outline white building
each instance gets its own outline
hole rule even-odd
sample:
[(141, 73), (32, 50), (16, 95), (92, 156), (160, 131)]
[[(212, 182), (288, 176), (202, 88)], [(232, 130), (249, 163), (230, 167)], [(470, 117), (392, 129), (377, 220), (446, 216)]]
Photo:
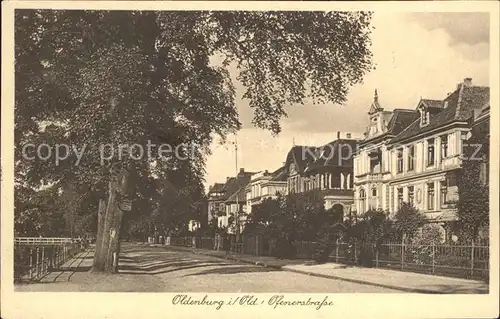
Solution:
[(371, 123), (364, 140), (359, 146), (359, 151), (355, 158), (355, 199), (357, 212), (361, 214), (370, 208), (381, 209), (395, 213), (403, 202), (409, 202), (426, 214), (430, 221), (441, 222), (455, 221), (454, 203), (458, 198), (457, 174), (460, 168), (462, 149), (465, 140), (468, 136), (474, 115), (474, 110), (482, 107), (489, 99), (489, 87), (472, 86), (471, 79), (465, 79), (455, 90), (442, 100), (421, 99), (414, 110), (405, 110), (397, 109), (389, 113), (382, 109), (376, 95), (369, 113)]
[(263, 200), (267, 198), (275, 198), (279, 193), (285, 195), (287, 194), (286, 172), (284, 166), (274, 172), (270, 173), (266, 170), (252, 175), (251, 179), (245, 190), (246, 205), (245, 210), (246, 215), (250, 214), (252, 210), (252, 206), (262, 203)]

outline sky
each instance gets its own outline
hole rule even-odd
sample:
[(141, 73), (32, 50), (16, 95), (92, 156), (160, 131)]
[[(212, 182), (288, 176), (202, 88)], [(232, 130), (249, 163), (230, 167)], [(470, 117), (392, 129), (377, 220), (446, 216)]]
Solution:
[[(233, 80), (236, 87), (236, 104), (243, 127), (238, 133), (236, 139), (238, 143), (237, 162), (234, 146), (229, 144), (224, 145), (214, 142), (211, 148), (212, 154), (208, 157), (206, 165), (206, 188), (216, 182), (224, 182), (227, 177), (236, 175), (237, 168), (255, 172), (265, 170), (273, 171), (282, 166), (288, 151), (294, 145), (320, 146), (336, 139), (336, 131), (348, 132), (361, 136), (368, 122), (368, 111), (373, 100), (374, 90), (378, 90), (379, 101), (382, 107), (387, 110), (402, 108), (414, 109), (421, 98), (442, 99), (458, 85), (464, 78), (471, 77), (474, 85), (489, 85), (489, 17), (487, 13), (421, 13), (375, 12), (372, 21), (372, 50), (375, 69), (364, 76), (363, 83), (352, 87), (344, 105), (327, 104), (323, 105), (314, 105), (307, 103), (303, 105), (292, 105), (287, 108), (288, 117), (281, 120), (282, 130), (278, 137), (273, 137), (270, 132), (255, 128), (251, 123), (253, 112), (246, 101), (241, 99), (243, 88), (237, 81)], [(234, 80), (238, 70), (230, 70)], [(230, 136), (228, 141), (234, 141), (236, 137)]]

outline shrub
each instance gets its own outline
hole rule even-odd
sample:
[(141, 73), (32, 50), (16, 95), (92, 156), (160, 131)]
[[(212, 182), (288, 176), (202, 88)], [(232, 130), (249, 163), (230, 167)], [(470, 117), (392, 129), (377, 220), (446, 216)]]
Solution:
[(395, 224), (394, 224), (396, 232), (400, 237), (407, 236), (407, 238), (412, 238), (414, 235), (427, 221), (426, 217), (417, 209), (412, 205), (408, 203), (402, 203), (402, 204), (395, 217)]

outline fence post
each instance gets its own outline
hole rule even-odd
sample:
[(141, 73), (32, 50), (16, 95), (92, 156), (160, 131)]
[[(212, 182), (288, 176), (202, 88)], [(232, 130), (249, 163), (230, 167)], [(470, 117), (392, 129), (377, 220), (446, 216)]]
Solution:
[(255, 237), (255, 255), (258, 256), (259, 254), (259, 237), (257, 234)]
[(358, 260), (357, 257), (357, 240), (355, 237), (354, 244), (354, 259), (356, 265)]
[(42, 247), (42, 259), (41, 257), (42, 265), (42, 273), (45, 273), (45, 250), (43, 245)]
[(336, 238), (336, 246), (335, 259), (336, 263), (338, 263), (339, 251), (339, 240), (340, 239)]
[(30, 281), (32, 279), (33, 269), (33, 262), (32, 253), (33, 251), (30, 247), (29, 252), (29, 277)]
[(374, 244), (375, 252), (375, 263), (377, 269), (379, 266), (379, 251), (378, 247)]
[(401, 268), (403, 271), (404, 267), (404, 256), (405, 237), (403, 234), (401, 245)]
[(436, 273), (435, 272), (435, 250), (436, 252), (435, 246), (435, 242), (433, 239), (432, 244), (432, 274)]
[(474, 268), (474, 240), (472, 240), (471, 251), (471, 276), (473, 276)]
[(40, 249), (38, 246), (36, 249), (36, 255), (37, 253), (36, 260), (36, 275), (35, 273), (36, 278), (38, 278), (40, 274)]

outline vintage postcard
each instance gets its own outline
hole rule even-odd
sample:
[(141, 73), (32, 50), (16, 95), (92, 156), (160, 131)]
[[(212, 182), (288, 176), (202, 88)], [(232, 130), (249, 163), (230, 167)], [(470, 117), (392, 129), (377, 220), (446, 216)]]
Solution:
[(495, 2), (356, 2), (74, 1), (9, 1), (2, 4), (2, 63), (1, 190), (2, 318), (157, 318), (184, 317), (397, 318), (486, 318), (498, 316), (498, 233), (499, 5)]

